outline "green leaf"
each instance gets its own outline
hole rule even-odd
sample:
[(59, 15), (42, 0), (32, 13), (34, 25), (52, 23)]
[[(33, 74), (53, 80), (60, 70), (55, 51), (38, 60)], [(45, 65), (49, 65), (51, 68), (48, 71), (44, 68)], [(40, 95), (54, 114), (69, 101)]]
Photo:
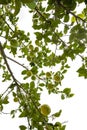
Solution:
[(43, 125), (39, 125), (38, 128), (38, 130), (44, 130), (44, 129)]
[(26, 130), (28, 128), (26, 126), (22, 125), (19, 126), (20, 130)]
[(63, 94), (61, 94), (61, 99), (64, 100), (65, 99), (65, 95)]
[(42, 40), (43, 36), (42, 33), (38, 32), (35, 32), (35, 34), (38, 40)]
[(35, 87), (35, 85), (34, 81), (31, 81), (30, 83), (30, 87), (33, 88)]
[(21, 4), (20, 0), (15, 0), (15, 9), (14, 16), (16, 16), (19, 12), (21, 8)]
[(29, 89), (29, 83), (23, 83), (22, 86), (25, 90)]
[(21, 112), (22, 113), (18, 116), (21, 118), (28, 116), (27, 115), (26, 111), (25, 111)]
[(56, 122), (54, 126), (55, 126), (58, 127), (56, 126), (61, 127), (61, 123), (60, 122)]
[(74, 94), (72, 92), (71, 95), (70, 93), (68, 97), (70, 97), (70, 98), (74, 96)]
[(75, 23), (73, 22), (76, 22), (76, 18), (73, 16), (72, 15), (71, 22)]
[(36, 5), (35, 1), (33, 0), (34, 1), (27, 4), (30, 9), (35, 9)]
[(33, 66), (31, 70), (31, 71), (33, 74), (37, 74), (38, 72), (38, 68), (35, 66)]
[(77, 71), (79, 75), (79, 77), (84, 76), (82, 77), (87, 78), (87, 68), (86, 70), (85, 65), (82, 65)]
[(69, 14), (66, 14), (64, 18), (64, 22), (68, 22), (69, 20)]
[(65, 130), (66, 126), (67, 125), (63, 125), (60, 129), (61, 130)]
[(71, 90), (71, 88), (66, 88), (63, 90), (63, 94), (64, 93), (68, 96), (70, 94)]
[(12, 1), (10, 0), (0, 0), (0, 4), (5, 5), (10, 3)]
[(23, 75), (25, 75), (27, 72), (27, 70), (24, 70), (20, 73)]
[(16, 110), (11, 110), (10, 115), (11, 113), (12, 118), (14, 118), (16, 113)]
[(3, 100), (3, 104), (8, 104), (9, 103), (8, 98), (8, 96), (6, 96)]
[(84, 13), (80, 13), (82, 14), (78, 14), (79, 17), (83, 19), (84, 19), (85, 16)]
[(38, 85), (42, 87), (46, 85), (44, 83), (41, 83)]
[(67, 34), (67, 33), (69, 29), (69, 28), (66, 24), (64, 27), (64, 33)]
[(52, 115), (55, 117), (59, 117), (61, 115), (62, 111), (63, 110), (60, 110)]

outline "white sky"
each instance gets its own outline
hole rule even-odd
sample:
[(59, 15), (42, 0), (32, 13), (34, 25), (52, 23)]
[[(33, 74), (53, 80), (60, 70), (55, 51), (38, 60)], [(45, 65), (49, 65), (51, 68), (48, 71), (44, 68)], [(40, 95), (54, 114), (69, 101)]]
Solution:
[[(52, 113), (57, 111), (61, 109), (63, 110), (61, 117), (57, 120), (62, 122), (67, 121), (69, 121), (65, 124), (67, 125), (66, 130), (86, 130), (87, 128), (87, 80), (84, 80), (84, 78), (78, 78), (78, 74), (75, 72), (78, 68), (80, 65), (80, 60), (78, 57), (73, 63), (71, 62), (70, 61), (71, 67), (66, 75), (64, 80), (62, 84), (62, 87), (70, 87), (72, 88), (72, 92), (76, 94), (75, 95), (73, 98), (67, 99), (66, 99), (62, 101), (61, 100), (59, 95), (54, 95), (52, 94), (48, 96), (49, 95), (45, 92), (42, 96), (41, 104), (42, 102), (42, 104), (46, 103), (50, 105), (52, 110)], [(20, 123), (26, 124), (26, 120), (24, 119), (18, 119), (16, 116), (16, 119), (11, 119), (10, 115), (1, 115), (0, 113), (0, 130), (7, 130), (5, 129), (12, 130), (19, 130), (18, 126), (22, 124)], [(20, 19), (19, 24), (20, 22), (20, 28), (27, 31), (32, 31), (31, 28), (32, 22), (30, 16), (27, 11), (23, 8), (20, 14)], [(9, 107), (6, 107), (6, 110), (9, 110)], [(11, 108), (15, 106), (13, 103), (13, 106), (10, 106)], [(14, 69), (14, 66), (13, 67)]]

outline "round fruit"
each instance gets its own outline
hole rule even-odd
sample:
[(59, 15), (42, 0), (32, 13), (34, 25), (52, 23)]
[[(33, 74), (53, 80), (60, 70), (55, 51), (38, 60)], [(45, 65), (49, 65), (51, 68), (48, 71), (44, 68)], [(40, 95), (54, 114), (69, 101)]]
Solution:
[(51, 108), (48, 106), (50, 105), (44, 104), (40, 107), (41, 113), (42, 114), (45, 116), (49, 115), (51, 112)]
[(29, 49), (32, 50), (34, 49), (33, 45), (29, 45)]
[(49, 89), (53, 89), (54, 85), (53, 87), (53, 84), (49, 83), (48, 85), (47, 83), (47, 88)]
[(19, 100), (16, 96), (14, 99), (14, 102), (18, 102)]
[(54, 75), (54, 79), (57, 83), (58, 82), (60, 81), (60, 77), (58, 75)]
[(32, 74), (33, 73), (29, 70), (28, 72), (27, 70), (27, 76), (29, 76), (29, 78)]
[(51, 73), (50, 72), (46, 72), (46, 76), (47, 78), (51, 77)]

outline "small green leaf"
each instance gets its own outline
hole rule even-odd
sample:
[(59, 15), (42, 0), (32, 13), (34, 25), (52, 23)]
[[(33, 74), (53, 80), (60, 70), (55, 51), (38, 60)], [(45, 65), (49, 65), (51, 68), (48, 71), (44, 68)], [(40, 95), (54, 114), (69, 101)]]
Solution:
[(21, 118), (28, 116), (26, 115), (28, 114), (24, 111), (22, 112), (21, 113), (19, 116)]
[(60, 122), (56, 122), (55, 125), (56, 126), (57, 126), (61, 127), (61, 123)]
[(69, 96), (69, 98), (73, 97), (74, 95), (72, 92)]
[(31, 81), (30, 83), (30, 87), (33, 88), (35, 87), (35, 85), (34, 81)]
[(15, 110), (11, 110), (10, 115), (11, 113), (12, 118), (14, 118), (16, 113), (16, 111)]
[(66, 88), (63, 90), (63, 94), (64, 93), (68, 96), (70, 94), (71, 90), (71, 88)]
[(63, 110), (59, 110), (59, 111), (53, 114), (53, 116), (58, 117), (61, 115), (62, 111)]
[(66, 34), (68, 32), (69, 28), (66, 24), (64, 27), (64, 33)]
[(28, 128), (26, 126), (22, 125), (19, 126), (20, 130), (26, 130)]
[(63, 125), (60, 129), (61, 130), (65, 130), (66, 126), (67, 125)]
[(31, 70), (31, 71), (33, 74), (37, 74), (38, 72), (38, 70), (36, 66), (33, 66)]
[(24, 75), (27, 73), (27, 70), (23, 70), (21, 74)]
[(41, 83), (38, 85), (42, 87), (46, 85), (44, 83)]
[(61, 99), (64, 100), (65, 99), (65, 95), (63, 94), (61, 94)]
[(86, 70), (85, 65), (82, 65), (77, 71), (79, 75), (79, 77), (84, 76), (82, 77), (87, 78), (87, 68)]
[(69, 20), (69, 14), (67, 14), (66, 16), (65, 14), (64, 21), (64, 22), (68, 22)]
[(72, 23), (76, 22), (76, 18), (73, 16), (72, 15), (71, 21)]
[(83, 19), (84, 19), (85, 15), (82, 13), (83, 14), (78, 14), (79, 17)]
[(3, 100), (3, 104), (8, 104), (9, 103), (7, 95)]

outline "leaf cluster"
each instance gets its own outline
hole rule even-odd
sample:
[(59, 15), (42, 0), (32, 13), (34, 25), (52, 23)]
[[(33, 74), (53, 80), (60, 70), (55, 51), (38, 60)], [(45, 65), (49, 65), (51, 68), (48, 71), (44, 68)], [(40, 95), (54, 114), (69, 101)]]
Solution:
[[(10, 111), (10, 115), (14, 118), (18, 111), (19, 114), (19, 118), (27, 118), (28, 126), (23, 125), (23, 124), (19, 126), (20, 130), (30, 129), (31, 130), (37, 129), (38, 130), (45, 130), (43, 129), (52, 130), (65, 130), (66, 126), (59, 122), (50, 123), (49, 119), (58, 118), (60, 117), (62, 110), (55, 113), (50, 116), (44, 116), (40, 111), (41, 102), (40, 104), (41, 94), (44, 90), (44, 87), (48, 91), (48, 95), (52, 93), (61, 95), (61, 99), (69, 98), (75, 95), (71, 92), (71, 88), (65, 87), (62, 91), (61, 88), (62, 82), (66, 73), (70, 67), (68, 60), (74, 61), (79, 56), (81, 60), (81, 65), (77, 72), (79, 77), (82, 76), (87, 79), (87, 58), (86, 54), (87, 48), (87, 10), (86, 6), (87, 2), (83, 0), (46, 0), (48, 1), (40, 0), (0, 0), (0, 58), (0, 73), (1, 79), (3, 83), (10, 82), (10, 86), (8, 86), (4, 92), (0, 92), (0, 111), (4, 114), (4, 105), (9, 105), (11, 96), (13, 102), (19, 105), (17, 108)], [(30, 14), (32, 12), (32, 27), (34, 31), (35, 40), (31, 39), (31, 32), (26, 33), (18, 27), (17, 22), (18, 24), (20, 10), (23, 6), (28, 8)], [(81, 4), (84, 3), (85, 5), (82, 11), (79, 15), (77, 9), (76, 11), (77, 5)], [(12, 69), (12, 62), (19, 67)], [(15, 71), (20, 68), (20, 75)], [(15, 72), (19, 75), (16, 78)]]

